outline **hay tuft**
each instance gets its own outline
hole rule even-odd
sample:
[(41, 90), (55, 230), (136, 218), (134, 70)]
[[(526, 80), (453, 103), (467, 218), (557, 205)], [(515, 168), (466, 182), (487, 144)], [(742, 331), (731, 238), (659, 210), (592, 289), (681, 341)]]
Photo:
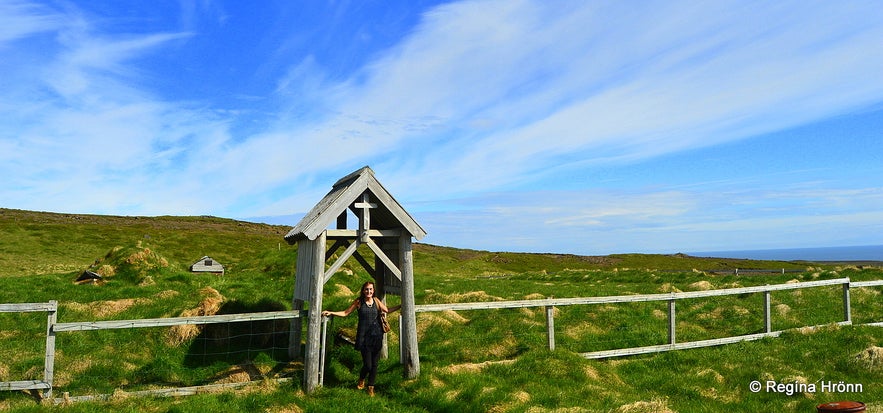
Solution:
[(515, 360), (502, 360), (500, 361), (487, 361), (479, 363), (466, 363), (447, 366), (440, 369), (440, 371), (449, 374), (462, 374), (460, 373), (475, 374), (480, 373), (489, 366), (494, 365), (506, 365), (514, 363)]
[(778, 315), (782, 316), (786, 316), (791, 310), (791, 307), (786, 304), (779, 304), (775, 306), (775, 309)]
[[(219, 310), (225, 298), (216, 290), (210, 287), (206, 287), (200, 290), (200, 294), (204, 297), (196, 308), (185, 310), (181, 313), (180, 317), (205, 316), (215, 315)], [(166, 336), (167, 343), (172, 346), (177, 346), (189, 341), (199, 335), (202, 330), (202, 326), (189, 324), (187, 325), (177, 325), (170, 328)]]
[(337, 288), (333, 295), (333, 296), (338, 297), (355, 297), (356, 295), (353, 291), (346, 286), (344, 285), (337, 285)]
[(249, 362), (240, 365), (232, 366), (230, 368), (214, 377), (210, 381), (215, 384), (244, 383), (260, 380), (264, 375), (255, 364)]
[(640, 401), (629, 404), (623, 405), (613, 411), (619, 413), (676, 413), (669, 408), (666, 400), (660, 399), (654, 399), (650, 401)]
[(102, 264), (95, 272), (103, 277), (111, 277), (115, 275), (116, 271), (114, 267), (110, 265), (106, 264)]
[(691, 284), (690, 283), (689, 288), (693, 290), (704, 291), (710, 290), (714, 288), (714, 287), (710, 282), (706, 280), (702, 280)]
[(862, 365), (870, 370), (879, 370), (883, 369), (883, 347), (872, 346), (855, 355), (856, 360)]

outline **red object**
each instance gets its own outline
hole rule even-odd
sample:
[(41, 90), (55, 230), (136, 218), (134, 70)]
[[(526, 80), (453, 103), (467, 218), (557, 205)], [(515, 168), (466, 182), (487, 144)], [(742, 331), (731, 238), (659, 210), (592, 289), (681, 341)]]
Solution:
[(836, 412), (847, 412), (854, 413), (865, 412), (865, 404), (861, 402), (849, 401), (840, 401), (836, 402), (833, 402), (821, 404), (817, 406), (817, 413)]

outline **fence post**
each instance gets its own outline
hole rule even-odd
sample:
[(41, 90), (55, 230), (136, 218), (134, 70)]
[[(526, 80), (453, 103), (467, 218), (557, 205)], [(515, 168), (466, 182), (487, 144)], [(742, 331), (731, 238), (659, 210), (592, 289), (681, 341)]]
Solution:
[(44, 395), (44, 397), (48, 399), (52, 397), (52, 388), (54, 377), (55, 340), (56, 334), (54, 330), (54, 326), (57, 320), (57, 301), (53, 300), (49, 301), (50, 307), (48, 314), (46, 344), (46, 352), (44, 364), (44, 380), (49, 386)]
[(669, 310), (669, 329), (668, 333), (669, 337), (669, 344), (673, 345), (676, 341), (676, 334), (675, 330), (676, 326), (675, 311), (675, 304), (676, 300), (670, 299), (668, 304)]
[(764, 293), (764, 312), (765, 332), (768, 333), (772, 332), (771, 325), (771, 292), (767, 289)]
[(847, 280), (843, 285), (843, 294), (844, 316), (844, 321), (850, 324), (852, 323), (851, 314), (850, 289), (850, 281)]
[(324, 386), (324, 375), (327, 353), (329, 347), (329, 339), (327, 333), (329, 321), (331, 317), (322, 316), (321, 330), (320, 337), (321, 347), (319, 355), (319, 365), (318, 382), (319, 386)]
[(554, 322), (554, 307), (550, 306), (546, 306), (545, 309), (546, 314), (547, 332), (547, 337), (548, 347), (550, 351), (555, 351)]

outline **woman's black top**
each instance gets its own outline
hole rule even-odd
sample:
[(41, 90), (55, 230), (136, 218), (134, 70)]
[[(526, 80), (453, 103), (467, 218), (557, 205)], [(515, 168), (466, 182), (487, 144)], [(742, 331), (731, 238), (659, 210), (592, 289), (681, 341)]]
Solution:
[(362, 350), (379, 351), (382, 345), (383, 331), (379, 323), (379, 309), (375, 300), (372, 305), (368, 305), (363, 298), (360, 298), (361, 302), (358, 308), (358, 322), (355, 348), (360, 351)]

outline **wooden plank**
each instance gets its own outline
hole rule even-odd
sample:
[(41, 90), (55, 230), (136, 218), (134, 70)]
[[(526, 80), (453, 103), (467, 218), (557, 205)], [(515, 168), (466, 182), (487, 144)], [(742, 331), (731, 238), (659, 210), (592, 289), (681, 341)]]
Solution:
[(426, 232), (413, 218), (392, 196), (377, 179), (372, 179), (367, 182), (367, 186), (378, 201), (386, 206), (388, 211), (399, 221), (410, 234), (419, 241), (426, 235)]
[(345, 211), (356, 198), (360, 194), (367, 188), (367, 181), (374, 179), (372, 174), (362, 174), (360, 169), (359, 174), (350, 174), (358, 177), (342, 186), (335, 185), (332, 189), (284, 238), (292, 243), (302, 236), (314, 241), (321, 234), (325, 232), (331, 223), (336, 221), (340, 214)]
[[(327, 236), (329, 240), (348, 239), (353, 239), (358, 237), (360, 233), (356, 230), (340, 229), (329, 229), (327, 232)], [(397, 238), (401, 235), (402, 231), (401, 229), (369, 229), (367, 233), (369, 237), (393, 237)]]
[[(369, 236), (367, 232), (371, 227), (370, 222), (371, 217), (369, 208), (361, 208), (358, 213), (359, 225), (358, 231), (359, 235), (357, 239), (361, 242), (366, 242), (369, 240)], [(361, 194), (362, 204), (368, 204), (369, 196), (368, 190)]]
[(0, 313), (11, 312), (40, 312), (57, 311), (57, 304), (50, 303), (12, 303), (0, 304)]
[(372, 277), (376, 277), (377, 275), (376, 269), (357, 251), (353, 252), (353, 256), (363, 267)]
[[(44, 382), (48, 384), (49, 386), (44, 396), (46, 398), (52, 398), (52, 385), (54, 378), (54, 368), (56, 349), (56, 335), (53, 328), (57, 320), (57, 311), (49, 311), (47, 318), (46, 350), (44, 362)], [(50, 304), (57, 307), (57, 301), (50, 301)]]
[[(108, 401), (115, 397), (169, 397), (188, 396), (202, 394), (215, 394), (222, 391), (238, 389), (252, 385), (266, 383), (263, 380), (237, 383), (228, 383), (172, 388), (146, 390), (127, 392), (123, 391), (119, 391), (113, 394), (74, 396), (65, 395), (65, 397), (51, 399), (55, 405), (74, 402), (103, 401)], [(270, 380), (277, 383), (286, 383), (291, 381), (291, 378), (276, 378)]]
[(306, 311), (277, 311), (275, 312), (268, 312), (222, 315), (206, 316), (180, 317), (146, 319), (79, 322), (58, 323), (53, 326), (53, 331), (58, 332), (85, 331), (92, 331), (114, 329), (158, 327), (166, 327), (178, 325), (196, 325), (222, 323), (254, 321), (297, 318), (306, 316)]
[(319, 370), (320, 352), (322, 348), (321, 337), (321, 317), (324, 285), (323, 279), (324, 265), (324, 253), (326, 249), (326, 237), (324, 231), (314, 240), (311, 253), (313, 257), (313, 267), (307, 270), (311, 273), (311, 300), (309, 304), (309, 308), (305, 358), (304, 363), (304, 391), (309, 394), (317, 390), (320, 385), (319, 380)]
[(392, 262), (389, 258), (375, 242), (369, 238), (366, 243), (374, 252), (376, 256), (382, 260), (382, 261), (393, 274), (400, 280), (402, 280), (402, 273), (398, 266)]
[(669, 344), (675, 345), (676, 343), (676, 300), (668, 300), (668, 332)]
[(730, 337), (718, 339), (707, 340), (670, 344), (620, 349), (583, 353), (579, 354), (586, 359), (597, 359), (626, 356), (652, 353), (684, 349), (705, 347), (735, 343), (743, 341), (748, 341), (757, 340), (766, 337), (778, 337), (782, 332), (772, 332), (770, 333), (761, 333), (743, 336)]
[(765, 291), (764, 294), (764, 319), (765, 329), (764, 331), (768, 333), (772, 332), (771, 317), (771, 295), (769, 291)]
[(7, 391), (30, 390), (41, 390), (50, 389), (50, 384), (43, 381), (35, 380), (26, 380), (24, 381), (20, 381), (0, 382), (0, 391)]
[[(767, 337), (777, 337), (787, 330), (762, 333), (698, 341), (631, 348), (610, 350), (583, 353), (579, 354), (586, 359), (598, 359), (660, 352), (722, 345), (735, 343), (745, 341), (752, 341), (761, 339)], [(825, 327), (824, 325), (808, 327), (814, 329)], [(845, 322), (841, 322), (832, 324), (845, 325)]]
[(298, 241), (298, 252), (296, 265), (295, 284), (293, 299), (298, 299), (304, 301), (310, 301), (310, 289), (312, 273), (309, 271), (312, 267), (312, 246), (315, 241), (306, 239)]
[(549, 306), (545, 307), (547, 330), (547, 346), (550, 351), (554, 351), (555, 349), (554, 319), (554, 307)]
[(355, 241), (350, 244), (347, 248), (329, 268), (330, 269), (326, 270), (322, 276), (323, 279), (322, 284), (326, 283), (343, 265), (352, 255), (358, 247), (360, 241)]
[(866, 281), (850, 282), (849, 284), (851, 288), (862, 287), (866, 287), (883, 286), (883, 280), (875, 280), (873, 281)]
[(344, 239), (339, 239), (334, 242), (334, 244), (326, 251), (325, 258), (326, 261), (332, 257), (336, 251), (340, 248), (349, 246), (349, 241)]
[[(301, 346), (302, 326), (302, 317), (295, 318), (292, 318), (290, 322), (289, 341), (288, 355), (293, 360), (302, 360)], [(295, 311), (299, 311), (303, 310), (304, 304), (304, 300), (296, 299), (296, 298), (292, 300), (292, 309)]]
[(402, 272), (399, 277), (402, 291), (401, 298), (401, 335), (400, 344), (403, 348), (401, 361), (404, 368), (404, 378), (413, 379), (419, 376), (420, 366), (417, 333), (414, 290), (415, 286), (413, 268), (413, 255), (411, 234), (403, 234), (399, 239), (399, 261)]

